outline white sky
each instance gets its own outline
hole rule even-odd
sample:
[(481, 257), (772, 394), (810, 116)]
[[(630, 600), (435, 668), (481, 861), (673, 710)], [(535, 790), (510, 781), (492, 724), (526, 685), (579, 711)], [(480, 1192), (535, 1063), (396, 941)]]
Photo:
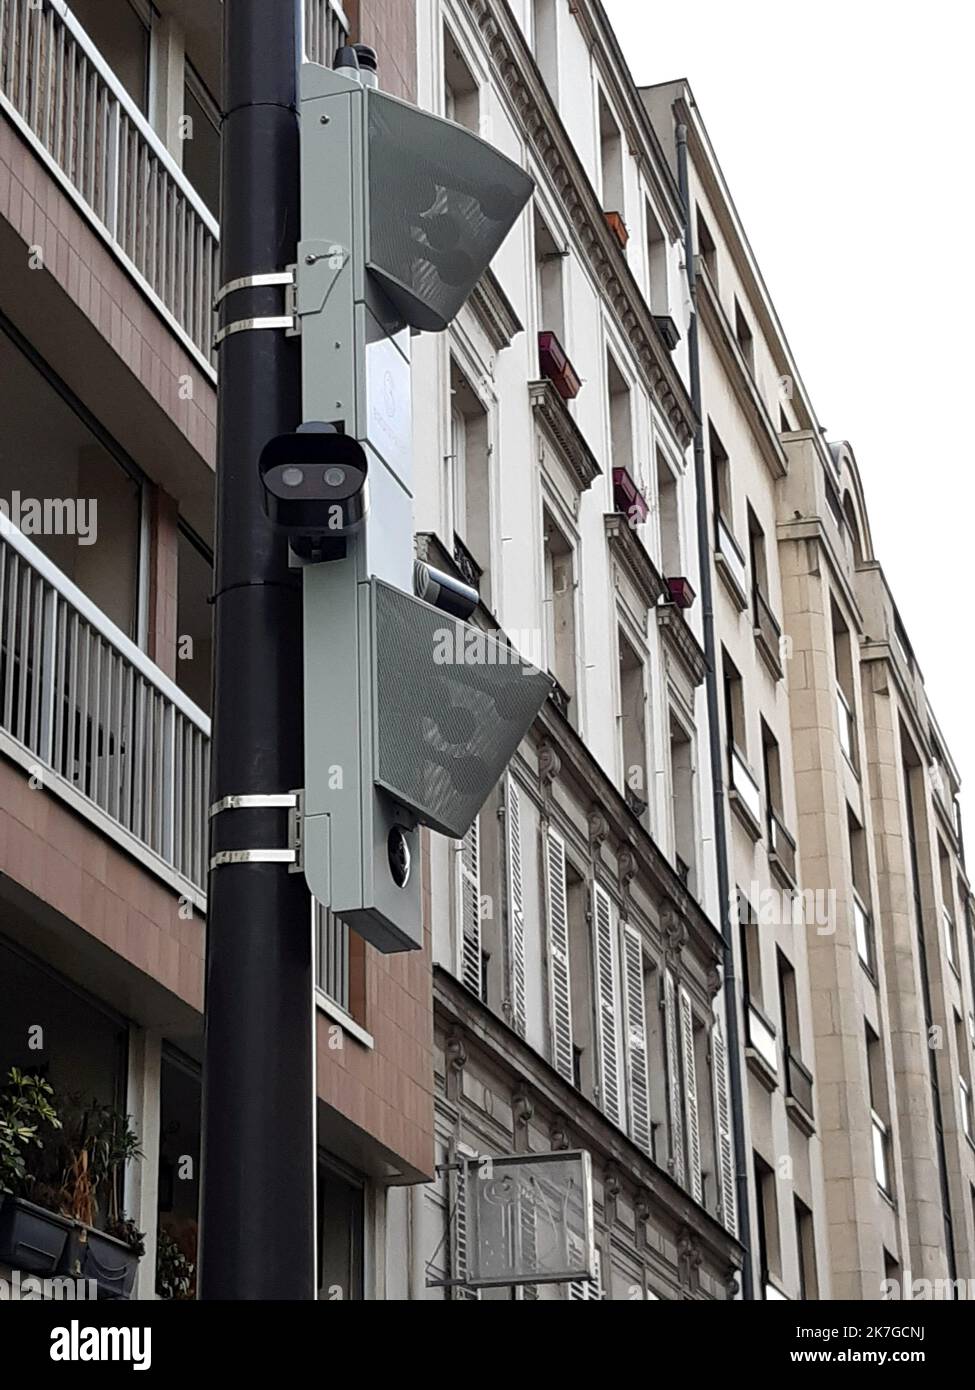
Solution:
[(975, 673), (972, 563), (975, 552), (973, 449), (967, 418), (974, 404), (972, 335), (975, 327), (972, 69), (975, 9), (967, 0), (929, 0), (921, 6), (862, 0), (779, 0), (697, 0), (689, 7), (644, 0), (603, 0), (638, 85), (687, 77), (812, 401), (829, 439), (850, 439), (863, 479), (874, 543), (920, 663), (936, 716), (968, 790), (963, 798), (969, 841), (975, 844)]

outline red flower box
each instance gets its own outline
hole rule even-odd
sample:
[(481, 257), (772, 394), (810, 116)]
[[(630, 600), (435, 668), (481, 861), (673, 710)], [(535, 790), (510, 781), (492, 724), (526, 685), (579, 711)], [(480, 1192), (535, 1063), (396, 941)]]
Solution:
[(552, 382), (562, 399), (567, 401), (573, 399), (579, 392), (582, 384), (555, 333), (547, 331), (539, 333), (539, 354), (541, 371), (546, 378)]
[(649, 513), (649, 506), (627, 468), (613, 467), (614, 504), (617, 510), (632, 518), (635, 513), (638, 523), (642, 524), (647, 520)]
[(625, 251), (629, 238), (629, 234), (621, 214), (617, 211), (606, 211), (604, 215), (609, 226), (613, 232), (621, 250)]
[(667, 577), (667, 584), (671, 600), (674, 604), (682, 609), (689, 609), (695, 601), (695, 592), (686, 577)]

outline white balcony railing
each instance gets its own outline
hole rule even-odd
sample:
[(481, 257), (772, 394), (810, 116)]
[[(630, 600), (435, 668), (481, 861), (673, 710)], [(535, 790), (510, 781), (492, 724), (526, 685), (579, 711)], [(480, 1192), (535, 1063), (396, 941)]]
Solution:
[(219, 227), (215, 219), (63, 0), (50, 0), (41, 7), (31, 0), (4, 0), (0, 5), (0, 107), (40, 156), (173, 329), (212, 375), (213, 301), (217, 287)]
[(307, 61), (331, 67), (335, 51), (344, 41), (349, 31), (349, 22), (341, 5), (337, 0), (304, 0), (304, 50)]
[(209, 720), (40, 550), (0, 513), (0, 748), (73, 808), (149, 864), (178, 889), (190, 884), (202, 901), (206, 877)]

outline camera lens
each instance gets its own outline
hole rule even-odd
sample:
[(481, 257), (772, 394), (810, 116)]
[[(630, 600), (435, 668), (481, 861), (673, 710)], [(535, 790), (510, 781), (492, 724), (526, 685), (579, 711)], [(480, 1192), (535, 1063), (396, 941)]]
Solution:
[(340, 487), (346, 481), (346, 473), (344, 469), (337, 467), (330, 467), (325, 470), (324, 475), (324, 481), (327, 486), (334, 488)]
[(281, 474), (281, 482), (288, 487), (298, 487), (304, 482), (304, 473), (302, 469), (295, 467), (286, 467)]

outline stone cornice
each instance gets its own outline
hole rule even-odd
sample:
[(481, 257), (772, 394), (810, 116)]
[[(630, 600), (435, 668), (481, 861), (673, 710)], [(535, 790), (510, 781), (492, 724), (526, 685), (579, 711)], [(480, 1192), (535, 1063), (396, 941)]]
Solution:
[(788, 474), (787, 456), (753, 378), (747, 367), (706, 268), (701, 264), (697, 276), (697, 295), (702, 321), (709, 334), (743, 414), (748, 421), (760, 452), (774, 482)]
[(601, 468), (579, 427), (552, 383), (545, 378), (528, 383), (529, 396), (532, 409), (545, 429), (570, 474), (581, 492), (588, 490), (596, 478), (601, 475)]
[(476, 286), (468, 302), (473, 311), (478, 318), (495, 350), (500, 351), (510, 346), (513, 338), (523, 331), (523, 326), (493, 271), (488, 269)]
[(738, 1267), (741, 1260), (741, 1245), (671, 1177), (669, 1173), (643, 1153), (584, 1096), (557, 1073), (550, 1063), (462, 986), (441, 965), (433, 965), (434, 1008), (443, 1026), (465, 1042), (466, 1066), (475, 1046), (496, 1071), (506, 1075), (516, 1071), (526, 1095), (538, 1109), (539, 1101), (586, 1139), (583, 1145), (605, 1164), (613, 1164), (619, 1175), (656, 1199), (667, 1216), (692, 1230), (704, 1248), (717, 1257)]
[(524, 36), (505, 0), (466, 0), (467, 7), (494, 65), (498, 79), (540, 164), (545, 168), (561, 200), (596, 281), (611, 306), (631, 346), (637, 366), (654, 401), (668, 421), (683, 449), (693, 441), (695, 413), (688, 391), (658, 333), (649, 308), (637, 284), (548, 91), (543, 85)]
[(668, 644), (669, 648), (677, 658), (695, 688), (703, 683), (707, 670), (706, 655), (678, 606), (672, 602), (658, 606), (656, 611), (658, 626)]
[(665, 591), (665, 583), (625, 514), (617, 512), (604, 514), (605, 531), (613, 557), (625, 572), (649, 608), (653, 608)]

